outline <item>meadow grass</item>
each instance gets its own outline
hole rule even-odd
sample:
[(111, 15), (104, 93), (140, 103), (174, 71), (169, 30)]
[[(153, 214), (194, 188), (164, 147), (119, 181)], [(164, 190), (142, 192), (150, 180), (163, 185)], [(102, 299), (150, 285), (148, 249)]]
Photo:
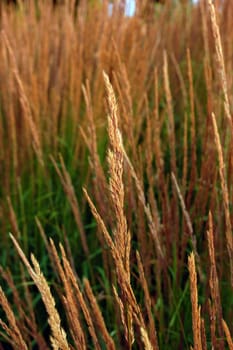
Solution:
[(232, 32), (233, 2), (201, 0), (195, 5), (170, 1), (152, 6), (148, 1), (139, 2), (135, 16), (129, 18), (115, 5), (111, 16), (108, 11), (108, 1), (80, 1), (78, 6), (71, 0), (55, 6), (49, 1), (37, 0), (7, 5), (1, 1), (0, 8), (0, 219), (1, 238), (0, 349), (156, 349), (233, 349), (233, 256), (232, 223), (233, 130), (232, 119), (233, 87), (232, 70), (233, 36)]

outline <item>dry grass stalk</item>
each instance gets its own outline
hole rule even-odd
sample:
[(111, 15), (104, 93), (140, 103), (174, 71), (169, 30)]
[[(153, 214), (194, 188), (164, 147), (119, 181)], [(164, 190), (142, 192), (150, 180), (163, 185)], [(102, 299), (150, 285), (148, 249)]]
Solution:
[(208, 247), (210, 263), (210, 277), (209, 281), (211, 296), (212, 301), (213, 305), (214, 318), (213, 323), (217, 318), (218, 324), (219, 336), (223, 338), (222, 324), (221, 326), (222, 314), (221, 301), (219, 289), (219, 285), (217, 272), (215, 258), (214, 238), (213, 231), (213, 224), (212, 215), (210, 211), (209, 216), (209, 230), (207, 231)]
[(88, 194), (86, 190), (86, 189), (83, 188), (83, 191), (91, 210), (92, 214), (96, 220), (100, 228), (105, 240), (107, 244), (110, 249), (114, 259), (117, 259), (118, 255), (119, 256), (117, 252), (116, 253), (116, 248), (114, 243), (106, 227), (95, 206)]
[(198, 305), (198, 299), (197, 282), (197, 278), (195, 264), (195, 258), (193, 253), (192, 252), (188, 259), (188, 266), (190, 277), (190, 291), (191, 295), (192, 313), (193, 339), (194, 337), (194, 350), (202, 350), (201, 328), (200, 308)]
[(101, 349), (96, 333), (92, 318), (88, 308), (85, 300), (81, 291), (77, 280), (66, 256), (66, 254), (62, 245), (60, 243), (60, 249), (62, 254), (62, 258), (64, 269), (65, 272), (68, 279), (71, 283), (71, 288), (73, 288), (74, 289), (77, 300), (81, 308), (90, 334), (92, 338), (93, 343), (96, 350), (101, 350)]
[(39, 231), (39, 233), (44, 242), (46, 249), (49, 255), (50, 260), (53, 270), (55, 274), (58, 279), (59, 281), (61, 277), (62, 276), (60, 276), (56, 267), (56, 263), (54, 253), (52, 247), (52, 245), (50, 244), (43, 227), (40, 221), (37, 217), (35, 217), (35, 221)]
[(52, 258), (53, 264), (63, 284), (66, 293), (66, 297), (63, 297), (68, 318), (71, 332), (73, 338), (76, 345), (81, 349), (86, 349), (86, 343), (80, 320), (79, 310), (77, 306), (75, 295), (71, 284), (69, 280), (69, 276), (65, 272), (61, 264), (56, 248), (52, 239), (50, 239), (50, 249), (52, 254)]
[(138, 197), (144, 209), (147, 218), (150, 231), (151, 234), (154, 240), (157, 253), (157, 254), (159, 258), (163, 258), (164, 254), (161, 245), (159, 235), (159, 233), (156, 227), (152, 216), (150, 207), (146, 202), (145, 195), (140, 182), (139, 180), (132, 164), (126, 153), (125, 149), (124, 151), (124, 155), (130, 170), (132, 178), (133, 177), (134, 178)]
[[(24, 342), (29, 345), (32, 339), (36, 341), (38, 345), (39, 349), (43, 349), (45, 350), (49, 349), (42, 334), (39, 332), (34, 311), (33, 310), (32, 299), (26, 286), (25, 287), (25, 292), (26, 302), (23, 301), (15, 284), (14, 285), (13, 277), (9, 270), (4, 271), (0, 265), (0, 273), (3, 278), (7, 283), (12, 293), (13, 297), (13, 304), (17, 307), (18, 313), (18, 318), (20, 321), (18, 325), (21, 332), (24, 336)], [(26, 280), (25, 282), (24, 276), (22, 276), (25, 286), (26, 284)]]
[(202, 350), (207, 350), (207, 340), (206, 335), (205, 324), (203, 318), (201, 320), (201, 332), (202, 346)]
[(212, 106), (211, 91), (212, 93), (211, 84), (211, 78), (210, 80), (211, 72), (210, 57), (209, 38), (208, 34), (207, 17), (207, 4), (206, 0), (201, 0), (200, 2), (200, 6), (202, 25), (202, 30), (204, 46), (204, 51), (205, 55), (204, 60), (204, 66), (206, 85), (207, 90), (208, 108), (208, 113), (211, 114), (213, 109)]
[(134, 334), (133, 330), (131, 333), (131, 326), (129, 329), (127, 322), (126, 313), (127, 311), (125, 306), (122, 300), (119, 296), (117, 291), (115, 287), (113, 285), (113, 293), (120, 312), (120, 317), (123, 328), (124, 334), (125, 339), (127, 343), (127, 347), (128, 346), (130, 350), (135, 340), (134, 338)]
[[(94, 119), (92, 102), (91, 97), (90, 84), (88, 80), (87, 80), (85, 85), (82, 85), (82, 89), (85, 102), (86, 106), (86, 113), (88, 124), (87, 130), (85, 133), (84, 128), (80, 127), (80, 132), (89, 150), (90, 154), (90, 158), (89, 160), (90, 166), (93, 172), (93, 177), (92, 179), (94, 187), (94, 195), (96, 199), (101, 216), (106, 218), (108, 222), (112, 223), (112, 219), (108, 209), (106, 203), (108, 199), (107, 186), (106, 179), (100, 161), (97, 149), (96, 128)], [(105, 270), (108, 271), (108, 260), (107, 255), (105, 251), (103, 251), (103, 258), (104, 262)], [(99, 239), (102, 246), (103, 246), (103, 242), (102, 235), (97, 233)], [(106, 192), (106, 199), (101, 195)]]
[[(163, 53), (163, 77), (165, 94), (167, 107), (168, 125), (167, 129), (168, 131), (168, 135), (170, 152), (171, 156), (170, 157), (171, 170), (176, 176), (177, 172), (176, 148), (176, 142), (175, 123), (173, 107), (173, 101), (170, 86), (170, 82), (168, 69), (168, 65), (167, 54), (165, 50)], [(176, 209), (178, 207), (177, 198), (173, 192), (174, 195), (171, 202), (171, 207), (172, 215), (170, 218), (173, 229), (172, 228), (174, 240), (178, 240), (178, 213)], [(171, 248), (171, 234), (167, 241), (167, 249), (170, 250)], [(174, 193), (174, 189), (172, 188), (172, 189)]]
[(170, 211), (168, 198), (167, 187), (164, 175), (164, 161), (163, 157), (162, 144), (160, 135), (161, 129), (161, 124), (162, 124), (159, 117), (159, 96), (158, 75), (158, 71), (156, 67), (154, 74), (154, 86), (155, 84), (154, 91), (155, 106), (154, 109), (154, 117), (155, 121), (154, 130), (155, 134), (154, 135), (154, 151), (155, 157), (158, 176), (158, 184), (161, 189), (161, 199), (163, 203), (163, 212), (164, 222), (166, 226), (166, 223), (169, 219)]
[(12, 203), (11, 199), (8, 195), (7, 197), (7, 201), (9, 209), (10, 221), (14, 234), (16, 235), (19, 240), (20, 237), (20, 233), (18, 225), (16, 216)]
[(153, 122), (152, 118), (150, 116), (148, 102), (148, 98), (146, 98), (147, 106), (146, 111), (147, 109), (147, 114), (146, 119), (147, 123), (146, 134), (146, 146), (147, 150), (146, 157), (146, 166), (147, 176), (149, 184), (149, 188), (148, 192), (149, 202), (151, 209), (152, 216), (156, 227), (160, 227), (160, 219), (159, 215), (157, 202), (154, 195), (154, 188), (155, 180), (153, 174), (154, 170), (153, 169), (153, 160), (154, 156), (153, 141), (153, 131), (152, 133), (153, 127), (152, 122)]
[(216, 316), (214, 306), (212, 305), (210, 300), (208, 300), (208, 307), (210, 322), (210, 329), (211, 341), (213, 348), (216, 348), (217, 346), (216, 327)]
[(158, 174), (159, 178), (163, 178), (163, 174), (164, 166), (163, 156), (161, 148), (160, 135), (160, 129), (159, 110), (159, 97), (158, 78), (158, 73), (157, 69), (155, 69), (154, 76), (154, 83), (155, 87), (153, 88), (155, 89), (154, 96), (155, 103), (154, 112), (155, 126), (154, 145), (154, 151), (156, 160), (156, 164), (158, 169)]
[(148, 331), (149, 335), (149, 338), (154, 350), (158, 350), (159, 349), (158, 345), (157, 334), (153, 317), (152, 312), (152, 304), (150, 295), (147, 281), (146, 280), (142, 263), (141, 258), (138, 251), (137, 250), (136, 254), (140, 280), (142, 288), (144, 292), (144, 296), (146, 309), (149, 322), (149, 327)]
[(86, 113), (88, 121), (88, 134), (90, 137), (90, 143), (88, 142), (91, 155), (93, 158), (94, 170), (97, 171), (97, 165), (99, 161), (99, 159), (97, 151), (97, 147), (96, 132), (94, 120), (92, 104), (91, 98), (90, 87), (89, 81), (87, 79), (86, 84), (87, 85), (82, 85), (82, 89), (86, 106)]
[(26, 350), (28, 349), (16, 321), (15, 316), (7, 299), (1, 287), (0, 288), (0, 303), (5, 313), (9, 323), (9, 328), (0, 318), (0, 325), (6, 332), (8, 334), (10, 343), (18, 350)]
[(108, 349), (111, 350), (115, 350), (115, 346), (112, 338), (109, 333), (107, 329), (102, 315), (95, 296), (94, 295), (91, 287), (89, 282), (85, 277), (84, 281), (85, 293), (91, 306), (92, 315), (95, 322), (95, 324), (104, 340)]
[(193, 248), (195, 251), (196, 253), (196, 239), (194, 235), (193, 229), (190, 217), (188, 211), (187, 211), (185, 203), (182, 195), (178, 184), (176, 178), (175, 174), (172, 172), (171, 176), (179, 199), (180, 201), (181, 206), (183, 214), (185, 218), (186, 222), (189, 232), (189, 234), (192, 240), (193, 244)]
[(183, 105), (185, 110), (187, 109), (188, 101), (188, 95), (185, 84), (184, 78), (182, 73), (181, 68), (179, 65), (177, 60), (174, 54), (174, 52), (172, 52), (171, 55), (171, 59), (175, 70), (178, 78), (179, 79), (180, 87), (183, 99)]
[(99, 226), (104, 236), (105, 240), (107, 244), (110, 249), (115, 265), (118, 282), (125, 299), (129, 304), (132, 308), (133, 316), (138, 324), (145, 327), (144, 321), (142, 315), (140, 308), (136, 300), (135, 295), (129, 282), (128, 275), (123, 264), (121, 256), (123, 256), (119, 252), (119, 250), (114, 243), (102, 219), (98, 213), (96, 208), (85, 189), (84, 188), (84, 193), (91, 209), (91, 211)]
[(137, 160), (136, 159), (136, 147), (134, 133), (133, 109), (133, 105), (131, 89), (129, 78), (126, 66), (122, 61), (120, 54), (119, 49), (115, 41), (113, 41), (113, 44), (115, 52), (116, 58), (119, 68), (116, 73), (113, 71), (114, 81), (115, 81), (120, 100), (120, 105), (122, 109), (123, 113), (122, 118), (122, 127), (124, 127), (125, 131), (129, 138), (129, 144), (131, 148), (133, 159)]
[(65, 193), (66, 193), (68, 199), (78, 228), (79, 229), (81, 241), (83, 248), (84, 251), (87, 256), (89, 255), (89, 251), (86, 239), (86, 236), (82, 221), (81, 216), (79, 205), (71, 179), (70, 175), (67, 170), (63, 159), (61, 154), (59, 158), (61, 166), (61, 170), (59, 169), (57, 164), (52, 156), (51, 157), (52, 162), (61, 182)]
[(185, 194), (186, 188), (187, 177), (188, 161), (188, 120), (187, 113), (185, 113), (184, 118), (184, 143), (183, 148), (184, 152), (183, 161), (183, 165), (182, 180), (183, 194)]
[(21, 80), (13, 50), (10, 44), (6, 34), (3, 30), (1, 34), (1, 35), (10, 57), (12, 69), (19, 91), (19, 97), (22, 108), (24, 112), (25, 118), (27, 120), (31, 134), (33, 140), (32, 145), (40, 163), (41, 163), (42, 167), (44, 164), (40, 139), (39, 135), (38, 130), (33, 119), (30, 104), (26, 95), (22, 80)]
[(45, 278), (41, 272), (39, 265), (37, 261), (33, 255), (31, 255), (31, 258), (33, 266), (32, 267), (26, 257), (15, 238), (10, 233), (10, 236), (18, 253), (27, 269), (31, 277), (35, 283), (41, 294), (42, 299), (49, 317), (48, 320), (52, 333), (50, 338), (52, 347), (55, 350), (61, 349), (62, 350), (68, 350), (70, 349), (67, 341), (65, 332), (61, 326), (61, 322), (60, 317), (55, 306), (55, 302), (50, 290), (49, 286)]
[(198, 254), (197, 249), (196, 237), (193, 231), (193, 228), (189, 214), (186, 208), (186, 206), (181, 192), (179, 187), (175, 176), (173, 172), (172, 175), (171, 173), (173, 183), (174, 183), (177, 194), (180, 201), (181, 206), (184, 217), (188, 228), (190, 237), (192, 242), (192, 245), (197, 263), (198, 263), (198, 270), (199, 276), (202, 281), (204, 280), (204, 276), (202, 271), (201, 268), (200, 262), (200, 258)]
[(187, 49), (187, 59), (188, 71), (189, 89), (190, 109), (191, 129), (191, 143), (192, 141), (191, 150), (191, 165), (192, 163), (190, 179), (189, 197), (192, 195), (195, 184), (196, 178), (196, 164), (197, 160), (196, 151), (196, 136), (195, 115), (194, 95), (193, 80), (192, 64), (191, 60), (190, 49)]
[(227, 343), (229, 347), (229, 350), (233, 350), (233, 338), (231, 336), (230, 331), (225, 321), (222, 318), (222, 325), (224, 330), (225, 336), (226, 334)]
[(208, 0), (209, 11), (210, 15), (211, 22), (215, 45), (217, 63), (217, 67), (219, 71), (219, 75), (221, 84), (221, 87), (223, 92), (224, 104), (224, 108), (226, 116), (230, 125), (232, 136), (233, 134), (233, 128), (229, 102), (228, 93), (226, 74), (225, 67), (223, 52), (220, 34), (219, 27), (217, 23), (216, 14), (214, 6), (212, 0)]
[(100, 213), (105, 217), (109, 215), (107, 211), (106, 212), (106, 207), (103, 203), (102, 193), (107, 191), (106, 190), (107, 185), (106, 180), (100, 161), (97, 149), (96, 129), (95, 126), (93, 111), (89, 81), (86, 81), (86, 86), (82, 85), (82, 89), (85, 101), (87, 112), (86, 112), (88, 123), (87, 136), (81, 128), (81, 132), (83, 135), (90, 152), (91, 160), (90, 164), (93, 170), (93, 175), (94, 173), (93, 180), (96, 200), (100, 209)]
[(177, 172), (176, 159), (176, 150), (175, 152), (176, 146), (175, 129), (174, 120), (174, 116), (172, 102), (172, 97), (170, 87), (169, 77), (168, 68), (167, 55), (165, 51), (164, 50), (163, 61), (164, 59), (163, 66), (163, 70), (164, 84), (166, 99), (168, 111), (168, 127), (169, 135), (171, 150), (171, 167), (174, 174), (178, 173)]
[(205, 60), (208, 64), (210, 61), (210, 53), (209, 44), (208, 33), (207, 20), (206, 7), (207, 3), (206, 0), (201, 0), (200, 3), (200, 7), (202, 23), (202, 29), (203, 39), (205, 51)]
[(233, 285), (233, 247), (232, 230), (230, 214), (229, 196), (226, 179), (225, 170), (224, 172), (225, 167), (222, 148), (219, 134), (215, 116), (213, 112), (212, 114), (212, 120), (214, 131), (215, 142), (217, 150), (218, 155), (219, 167), (219, 172), (222, 192), (225, 217), (226, 231), (226, 239), (230, 265), (231, 281), (232, 287)]
[[(0, 265), (0, 272), (1, 276), (7, 283), (7, 284), (9, 287), (13, 296), (13, 300), (15, 305), (17, 305), (17, 308), (19, 313), (19, 317), (21, 321), (28, 317), (26, 316), (25, 311), (25, 306), (23, 302), (22, 302), (20, 298), (19, 293), (14, 283), (12, 274), (10, 272), (7, 268), (6, 272)], [(22, 321), (21, 324), (19, 325), (22, 325)], [(34, 319), (33, 320), (34, 322)]]
[(122, 255), (122, 259), (127, 272), (130, 275), (129, 257), (130, 251), (130, 239), (128, 235), (127, 225), (126, 218), (124, 212), (124, 195), (123, 172), (123, 164), (124, 158), (121, 134), (118, 125), (118, 111), (116, 99), (113, 89), (108, 76), (104, 73), (103, 73), (107, 94), (107, 98), (109, 111), (108, 120), (108, 130), (109, 140), (110, 146), (108, 152), (108, 161), (110, 176), (109, 184), (109, 188), (115, 213), (116, 223), (115, 233), (114, 235), (115, 243), (118, 247), (119, 250)]
[[(23, 319), (25, 322), (24, 333), (26, 337), (26, 324), (32, 333), (34, 338), (38, 340), (38, 344), (42, 344), (46, 350), (45, 342), (42, 336), (38, 333), (35, 315), (33, 309), (31, 295), (27, 283), (26, 283), (24, 270), (22, 265), (20, 263), (20, 270), (21, 278), (23, 282), (24, 289), (27, 301), (27, 307), (20, 298), (18, 291), (14, 284), (13, 278), (10, 273), (10, 271), (5, 272), (0, 266), (1, 274), (8, 284), (13, 294), (14, 299), (14, 303), (18, 308), (21, 321), (23, 324)], [(22, 236), (21, 235), (18, 225), (16, 214), (13, 207), (12, 202), (10, 197), (7, 197), (8, 204), (10, 213), (10, 222), (12, 226), (14, 233), (18, 239)], [(25, 311), (27, 308), (27, 314)]]
[[(137, 159), (136, 148), (136, 138), (134, 135), (133, 111), (132, 109), (130, 97), (130, 91), (129, 87), (127, 88), (127, 85), (129, 85), (128, 79), (126, 75), (125, 68), (117, 74), (114, 72), (113, 74), (115, 86), (116, 91), (118, 95), (118, 105), (120, 109), (121, 113), (121, 121), (120, 119), (121, 128), (123, 135), (128, 135), (128, 142), (132, 153), (132, 157), (133, 159)], [(120, 69), (122, 64), (121, 62), (119, 70)], [(128, 89), (126, 91), (123, 89)]]
[[(114, 227), (114, 236), (115, 244), (119, 250), (128, 278), (130, 284), (130, 233), (127, 228), (127, 223), (124, 211), (124, 196), (125, 196), (123, 180), (123, 167), (124, 157), (121, 133), (118, 126), (118, 109), (115, 95), (111, 84), (109, 78), (105, 72), (103, 74), (107, 95), (107, 99), (109, 111), (108, 120), (108, 129), (109, 143), (110, 145), (108, 151), (108, 163), (110, 176), (109, 183), (109, 189), (115, 214), (116, 223), (116, 227)], [(132, 344), (134, 339), (132, 321), (132, 314), (131, 305), (126, 305), (126, 321), (128, 329), (129, 339), (129, 344)]]
[(140, 328), (141, 334), (141, 338), (144, 345), (144, 349), (147, 350), (153, 350), (155, 349), (150, 342), (148, 335), (146, 331), (143, 327)]
[[(149, 242), (151, 242), (151, 238), (152, 238), (150, 234), (145, 235), (145, 231), (147, 233), (147, 227), (146, 219), (143, 205), (138, 197), (134, 199), (137, 201), (135, 205), (135, 214), (138, 219), (137, 220), (137, 236), (138, 244), (140, 247), (141, 256), (143, 256), (143, 264), (148, 267), (150, 265), (151, 253), (153, 257), (154, 255), (154, 244), (152, 244), (149, 248)], [(142, 163), (141, 158), (138, 164), (140, 167), (137, 174), (140, 179), (140, 182), (143, 177), (143, 170)], [(135, 191), (134, 178), (130, 177), (132, 181), (131, 184), (131, 189), (135, 194), (136, 195)], [(152, 208), (151, 214), (155, 224), (157, 223), (157, 221), (153, 216), (153, 210)], [(127, 168), (127, 172), (129, 172), (128, 166)], [(146, 274), (149, 272), (147, 268)]]
[(18, 169), (18, 164), (17, 151), (18, 147), (17, 140), (16, 134), (17, 136), (16, 125), (14, 118), (13, 106), (9, 97), (9, 129), (11, 132), (11, 139), (10, 141), (12, 145), (12, 149), (13, 165), (14, 172), (17, 173)]

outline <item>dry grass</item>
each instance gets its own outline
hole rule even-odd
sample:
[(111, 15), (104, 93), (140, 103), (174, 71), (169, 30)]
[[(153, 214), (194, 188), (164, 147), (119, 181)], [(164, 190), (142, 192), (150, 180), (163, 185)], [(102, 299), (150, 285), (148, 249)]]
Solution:
[(33, 268), (30, 264), (22, 250), (17, 242), (11, 234), (11, 238), (17, 250), (19, 255), (27, 268), (28, 272), (38, 288), (47, 311), (48, 315), (48, 322), (51, 328), (52, 334), (50, 339), (51, 341), (52, 348), (56, 350), (57, 349), (68, 350), (69, 348), (66, 338), (66, 332), (62, 329), (61, 324), (60, 317), (57, 311), (55, 306), (55, 302), (50, 290), (49, 286), (46, 280), (40, 270), (39, 264), (33, 255), (31, 255), (31, 261), (32, 259)]
[(188, 262), (188, 266), (190, 277), (190, 291), (191, 295), (192, 313), (192, 324), (193, 328), (194, 344), (194, 350), (202, 350), (201, 329), (201, 319), (200, 315), (201, 313), (201, 309), (198, 305), (198, 299), (197, 282), (197, 278), (195, 266), (195, 258), (193, 253), (189, 256)]
[[(233, 148), (231, 106), (233, 102), (233, 65), (232, 2), (203, 0), (193, 7), (185, 2), (156, 5), (154, 15), (149, 1), (138, 2), (137, 14), (131, 18), (125, 17), (116, 2), (110, 17), (107, 1), (81, 1), (76, 9), (74, 0), (53, 7), (52, 2), (39, 0), (13, 6), (1, 3), (0, 22), (1, 29), (0, 50), (0, 214), (2, 245), (0, 303), (1, 349), (9, 344), (14, 349), (97, 349), (189, 349), (200, 350), (233, 348), (232, 331), (233, 306), (232, 301), (233, 273), (232, 212)], [(30, 263), (27, 257), (31, 250), (38, 256), (38, 261), (32, 254)], [(15, 248), (24, 265), (19, 265), (19, 258), (14, 256)], [(10, 229), (14, 249), (7, 234)]]

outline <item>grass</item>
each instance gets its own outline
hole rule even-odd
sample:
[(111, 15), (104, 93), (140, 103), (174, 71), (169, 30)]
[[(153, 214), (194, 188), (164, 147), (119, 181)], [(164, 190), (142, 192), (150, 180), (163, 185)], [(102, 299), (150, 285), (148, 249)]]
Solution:
[(115, 5), (112, 16), (108, 14), (107, 1), (82, 1), (75, 9), (73, 0), (53, 7), (52, 2), (39, 0), (10, 6), (1, 2), (0, 75), (0, 226), (1, 232), (0, 349), (169, 349), (232, 349), (233, 285), (232, 196), (232, 45), (232, 25), (233, 3), (225, 1), (202, 0), (196, 5), (181, 2), (153, 5), (143, 1), (134, 17), (127, 19)]

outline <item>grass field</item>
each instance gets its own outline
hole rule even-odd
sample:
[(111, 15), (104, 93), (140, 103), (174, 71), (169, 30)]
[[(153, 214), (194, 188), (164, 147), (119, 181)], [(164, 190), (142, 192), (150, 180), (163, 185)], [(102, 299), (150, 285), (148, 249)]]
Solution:
[(80, 1), (78, 6), (71, 0), (55, 6), (48, 0), (29, 0), (16, 5), (0, 3), (0, 228), (1, 235), (0, 276), (0, 349), (82, 349), (147, 349), (191, 349), (195, 350), (218, 349), (233, 349), (233, 240), (232, 236), (233, 212), (233, 128), (232, 117), (233, 95), (233, 2), (225, 0), (200, 0), (195, 6), (183, 1), (168, 1), (164, 4), (149, 5), (149, 1), (139, 1), (135, 17), (126, 17), (116, 5), (109, 16), (108, 1)]

